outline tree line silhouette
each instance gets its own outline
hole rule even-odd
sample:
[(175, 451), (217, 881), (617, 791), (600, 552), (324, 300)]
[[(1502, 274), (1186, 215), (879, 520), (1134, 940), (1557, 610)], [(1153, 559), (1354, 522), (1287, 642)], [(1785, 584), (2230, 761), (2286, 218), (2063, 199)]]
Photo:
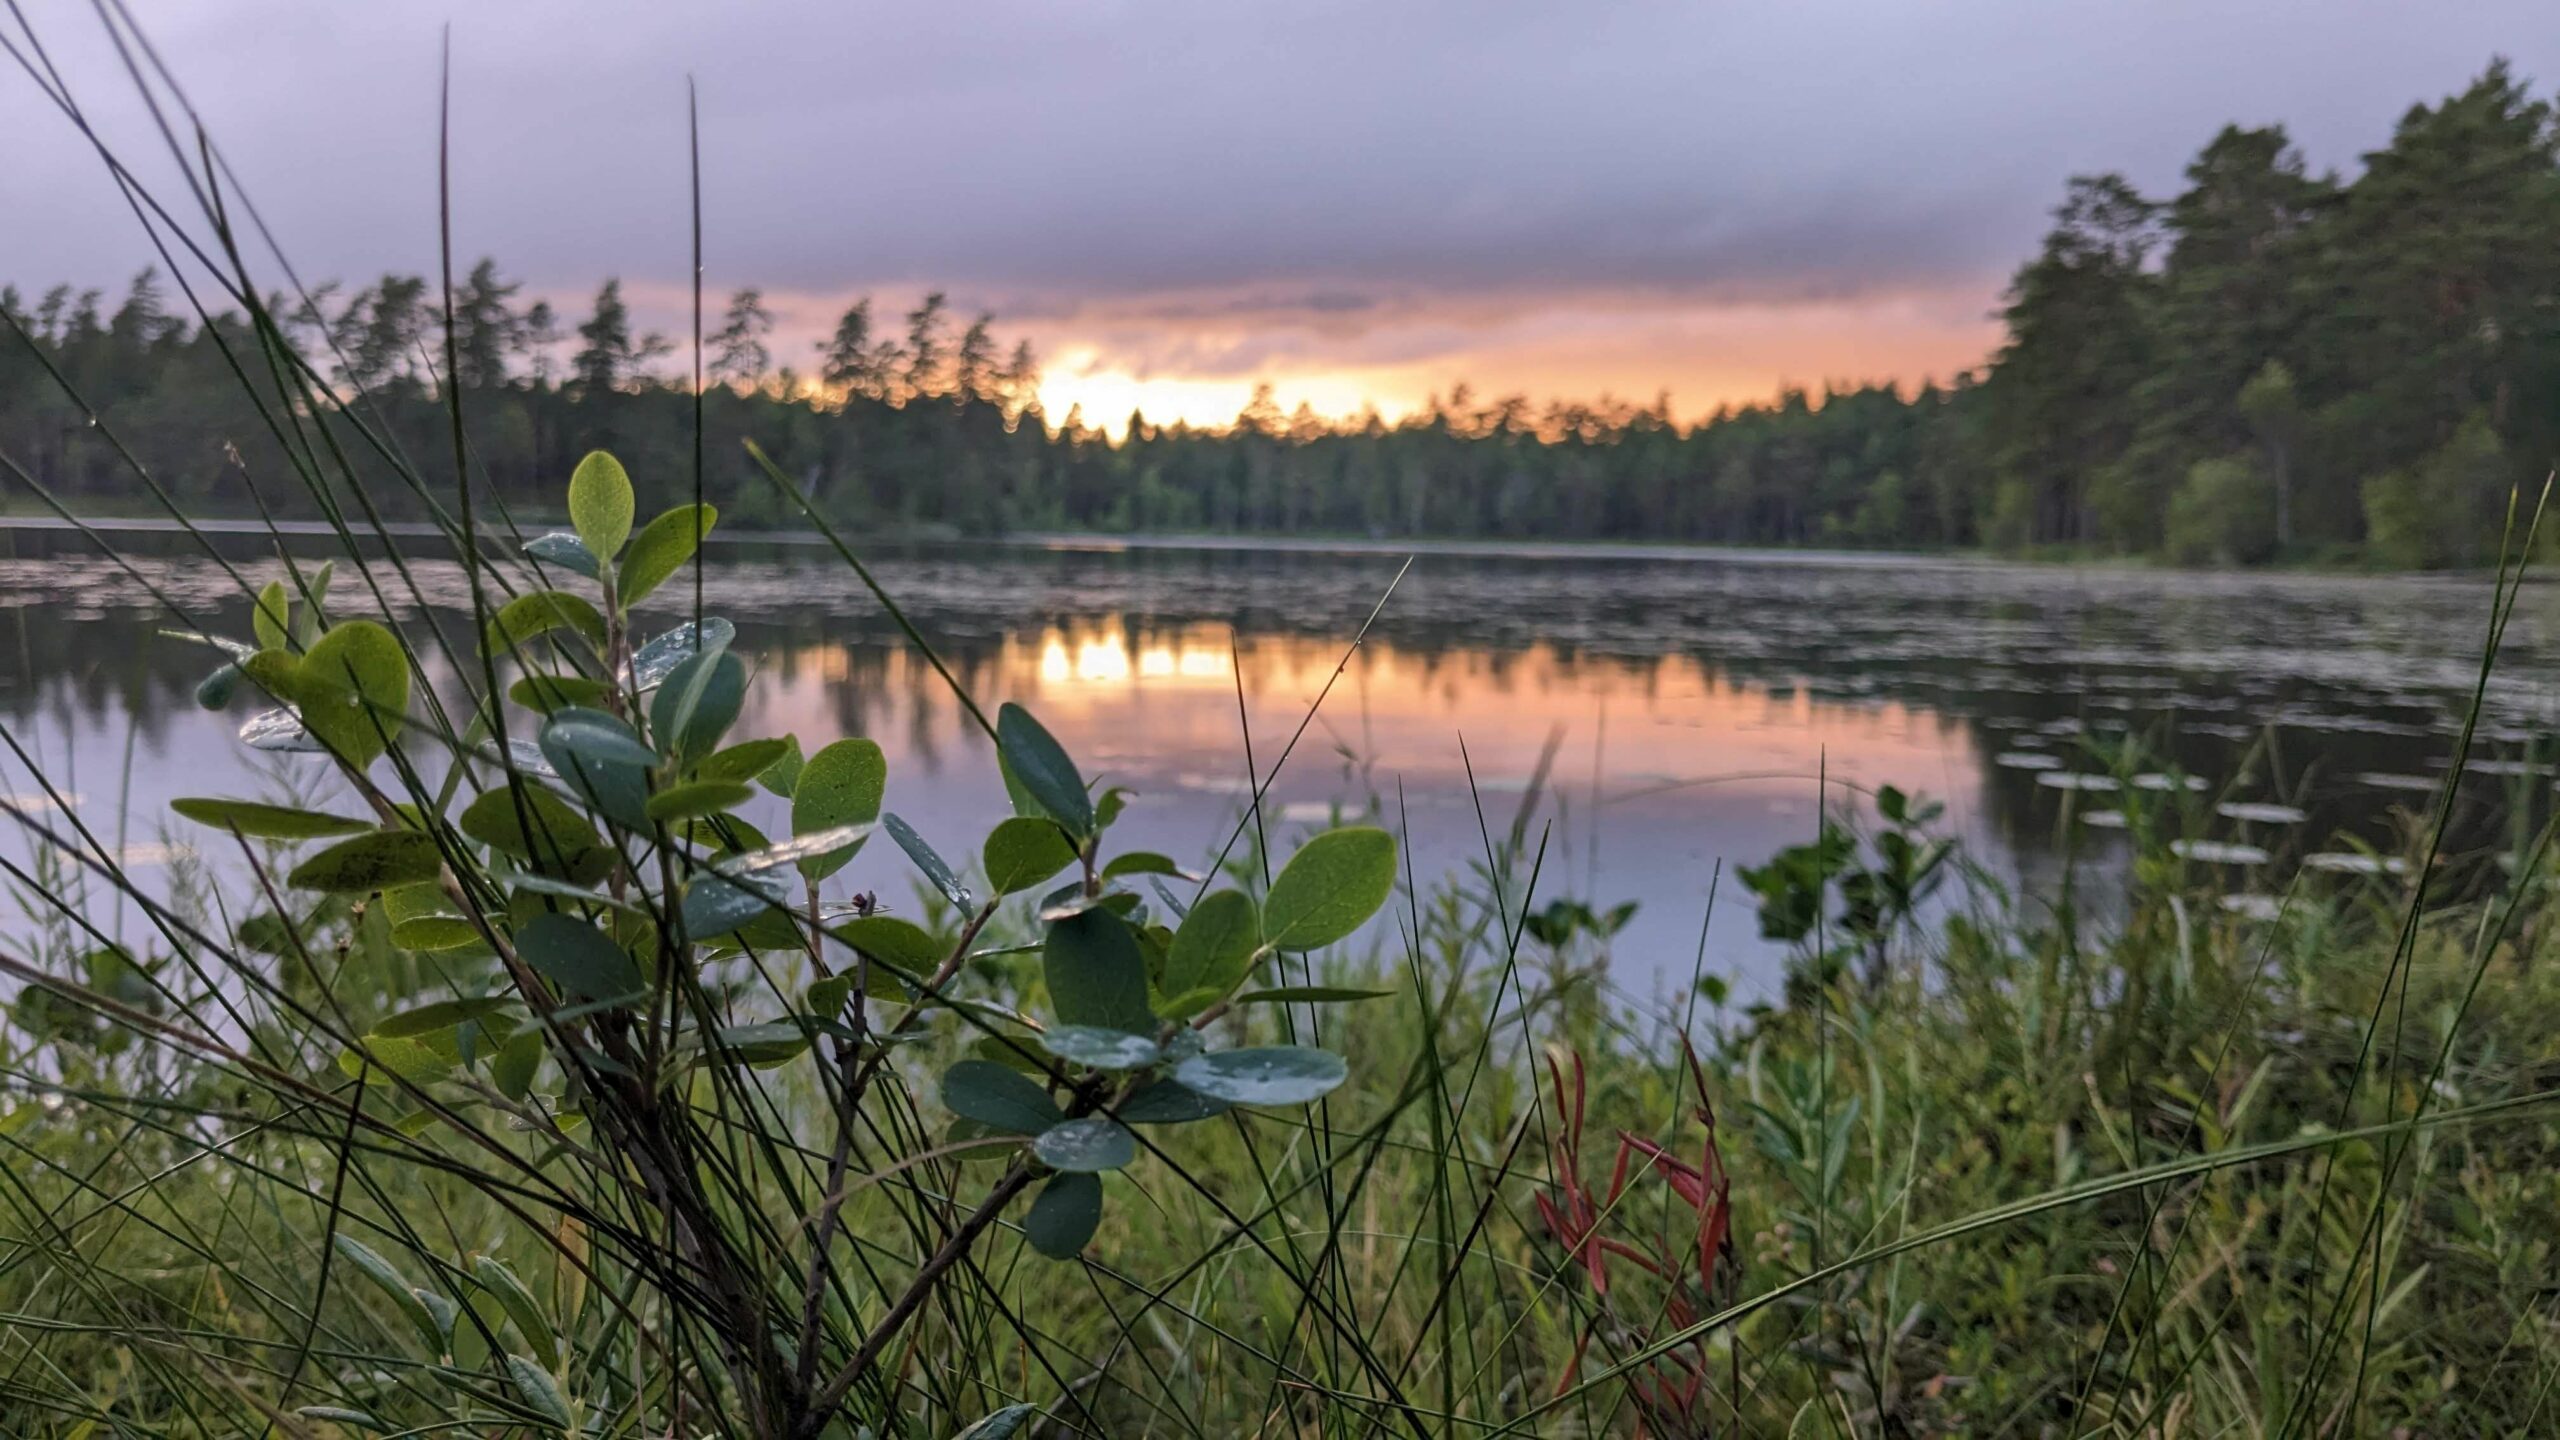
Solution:
[[(2115, 174), (2072, 178), (2040, 250), (2017, 271), (2002, 301), (2006, 339), (1985, 365), (1948, 383), (1831, 385), (1678, 423), (1669, 404), (1480, 398), (1461, 385), (1400, 421), (1281, 412), (1265, 386), (1230, 424), (1205, 428), (1132, 416), (1116, 438), (1079, 413), (1043, 414), (1036, 357), (982, 315), (963, 322), (937, 293), (900, 316), (857, 302), (802, 367), (773, 353), (773, 318), (756, 290), (735, 293), (706, 342), (706, 485), (731, 525), (792, 524), (799, 518), (735, 443), (754, 439), (833, 521), (871, 533), (1067, 529), (2066, 550), (2228, 564), (2323, 556), (2416, 567), (2478, 563), (2496, 550), (2511, 492), (2540, 483), (2560, 442), (2560, 117), (2500, 60), (2459, 94), (2410, 108), (2352, 181), (2310, 171), (2281, 126), (2224, 128), (2195, 156), (2176, 195), (2155, 199)], [(666, 338), (637, 330), (619, 282), (609, 279), (574, 326), (483, 260), (454, 288), (449, 366), (441, 294), (417, 275), (267, 300), (268, 334), (233, 310), (193, 320), (147, 270), (111, 310), (97, 291), (1, 292), (0, 451), (81, 512), (141, 509), (137, 463), (182, 504), (201, 510), (310, 509), (288, 472), (294, 445), (333, 442), (382, 472), (366, 499), (392, 517), (423, 512), (385, 455), (449, 475), (448, 386), (465, 401), (468, 470), (499, 500), (537, 507), (588, 448), (614, 449), (654, 504), (692, 493), (695, 396)], [(350, 413), (294, 438), (249, 398), (281, 404), (262, 338), (291, 344), (350, 398)]]

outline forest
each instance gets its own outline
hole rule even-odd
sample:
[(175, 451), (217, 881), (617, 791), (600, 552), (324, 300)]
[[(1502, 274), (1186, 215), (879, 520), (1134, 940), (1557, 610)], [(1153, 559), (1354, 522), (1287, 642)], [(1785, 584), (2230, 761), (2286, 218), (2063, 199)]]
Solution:
[[(294, 457), (241, 392), (242, 378), (276, 394), (292, 351), (353, 403), (321, 430), (359, 473), (382, 472), (365, 501), (389, 518), (422, 515), (426, 501), (391, 482), (390, 453), (451, 473), (450, 397), (462, 401), (468, 468), (500, 505), (538, 513), (581, 454), (601, 446), (622, 455), (649, 506), (692, 495), (699, 404), (705, 489), (731, 526), (791, 526), (802, 519), (737, 443), (755, 440), (830, 520), (871, 533), (1194, 532), (1971, 549), (2239, 565), (2294, 560), (2425, 568), (2480, 564), (2495, 554), (2511, 494), (2537, 492), (2560, 442), (2560, 118), (2501, 60), (2458, 94), (2410, 108), (2352, 178), (2311, 171), (2282, 126), (2226, 127), (2195, 155), (2176, 195), (2148, 196), (2118, 174), (2072, 177), (2039, 250), (2017, 269), (2000, 303), (2006, 338), (1981, 368), (1942, 384), (1836, 383), (1681, 422), (1671, 404), (1481, 397), (1462, 383), (1402, 420), (1281, 412), (1266, 387), (1229, 425), (1207, 428), (1040, 410), (1036, 356), (934, 295), (904, 314), (855, 303), (813, 355), (776, 355), (771, 314), (755, 289), (733, 294), (706, 321), (703, 392), (673, 341), (638, 330), (618, 281), (605, 281), (583, 318), (565, 317), (481, 260), (445, 294), (430, 278), (398, 274), (235, 306), (146, 270), (118, 300), (65, 286), (0, 292), (0, 456), (77, 514), (148, 510), (121, 449), (192, 513), (300, 513), (312, 503), (288, 477)], [(38, 507), (13, 480), (7, 506)]]

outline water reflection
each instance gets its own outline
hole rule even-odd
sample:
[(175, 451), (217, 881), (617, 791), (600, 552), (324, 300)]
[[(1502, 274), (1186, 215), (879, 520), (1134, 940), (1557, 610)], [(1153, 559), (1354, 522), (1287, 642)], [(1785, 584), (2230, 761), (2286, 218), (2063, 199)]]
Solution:
[[(1395, 556), (950, 548), (884, 555), (874, 567), (979, 701), (1032, 704), (1093, 771), (1141, 792), (1130, 842), (1189, 856), (1215, 851), (1236, 824), (1247, 736), (1266, 770), (1331, 683), (1274, 796), (1289, 817), (1378, 804), (1410, 808), (1419, 869), (1461, 865), (1480, 852), (1468, 767), (1498, 826), (1560, 735), (1544, 817), (1556, 823), (1544, 888), (1647, 903), (1622, 952), (1684, 970), (1711, 866), (1751, 862), (1812, 832), (1815, 775), (1924, 790), (1950, 801), (1950, 822), (2001, 865), (2030, 873), (2057, 864), (2056, 819), (2065, 803), (2103, 813), (2117, 799), (2088, 783), (2091, 747), (2139, 736), (2167, 767), (2207, 777), (2253, 840), (2322, 852), (2340, 830), (2378, 840), (2441, 772), (2475, 675), (2487, 586), (2458, 580), (2219, 576), (1914, 562), (1423, 556), (1348, 662), (1344, 648), (1402, 561)], [(245, 633), (247, 608), (225, 566), (156, 539), (122, 567), (68, 537), (11, 534), (0, 567), (0, 713), (102, 830), (129, 787), (134, 841), (155, 835), (166, 797), (259, 785), (261, 766), (232, 740), (239, 718), (204, 715), (190, 701), (208, 652), (153, 633), (176, 618)], [(706, 577), (706, 603), (731, 618), (763, 674), (750, 723), (815, 742), (854, 732), (878, 738), (892, 757), (892, 802), (958, 850), (1004, 805), (984, 739), (871, 598), (825, 558), (792, 547), (728, 547)], [(2550, 728), (2555, 674), (2544, 603), (2527, 602), (2487, 696), (2489, 751), (2470, 776), (2481, 827), (2493, 801), (2550, 787), (2533, 742)], [(460, 566), (429, 558), (372, 600), (342, 583), (340, 595), (456, 637), (468, 586)], [(1761, 963), (1740, 905), (1718, 924), (1728, 967)], [(253, 581), (278, 569), (245, 544), (224, 557)], [(863, 877), (903, 894), (903, 876)], [(29, 788), (14, 766), (0, 789)]]

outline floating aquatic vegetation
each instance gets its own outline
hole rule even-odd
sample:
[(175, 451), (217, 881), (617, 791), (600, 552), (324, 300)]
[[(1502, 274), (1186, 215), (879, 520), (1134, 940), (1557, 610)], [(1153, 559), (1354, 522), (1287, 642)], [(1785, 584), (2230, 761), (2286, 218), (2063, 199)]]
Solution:
[(2276, 897), (2253, 893), (2232, 893), (2220, 897), (2220, 906), (2225, 912), (2251, 920), (2269, 922), (2276, 920), (2282, 914), (2282, 905)]
[(2173, 840), (2169, 847), (2176, 856), (2202, 863), (2253, 866), (2266, 864), (2270, 858), (2269, 852), (2261, 847), (2242, 843), (2206, 840)]
[(2307, 818), (2306, 812), (2298, 807), (2270, 802), (2226, 802), (2217, 806), (2217, 813), (2226, 818), (2252, 823), (2281, 824), (2299, 823)]
[(2398, 856), (2382, 856), (2363, 852), (2337, 851), (2333, 852), (2318, 852), (2304, 856), (2302, 862), (2304, 868), (2323, 872), (2362, 875), (2402, 875), (2408, 872), (2408, 861)]

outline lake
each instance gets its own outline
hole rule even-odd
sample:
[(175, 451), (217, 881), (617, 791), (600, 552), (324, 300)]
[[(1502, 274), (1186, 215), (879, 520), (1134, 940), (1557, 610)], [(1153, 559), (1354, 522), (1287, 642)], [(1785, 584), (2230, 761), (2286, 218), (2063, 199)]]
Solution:
[[(2473, 686), (2491, 600), (2487, 579), (2216, 574), (1874, 556), (1423, 547), (1310, 723), (1306, 716), (1408, 553), (1389, 546), (1118, 545), (1061, 541), (890, 548), (873, 567), (981, 703), (1024, 702), (1096, 776), (1136, 791), (1120, 842), (1204, 861), (1233, 835), (1249, 785), (1245, 741), (1265, 773), (1303, 721), (1306, 730), (1271, 793), (1281, 832), (1375, 810), (1410, 833), (1425, 878), (1482, 858), (1477, 802), (1499, 832), (1551, 755), (1531, 832), (1552, 821), (1540, 896), (1643, 902), (1612, 961), (1622, 984), (1643, 993), (1689, 971), (1715, 866), (1726, 868), (1707, 966), (1758, 990), (1775, 968), (1732, 873), (1814, 833), (1818, 777), (1858, 788), (1894, 784), (1946, 802), (1946, 826), (1995, 874), (2045, 887), (2066, 864), (2105, 867), (2121, 837), (2062, 817), (2111, 805), (2068, 778), (2105, 768), (2093, 754), (2130, 736), (2211, 788), (2197, 803), (2216, 834), (2273, 848), (2275, 864), (2232, 885), (2278, 885), (2288, 863), (2343, 832), (2389, 848), (2439, 785)], [(191, 703), (211, 652), (167, 637), (155, 590), (214, 630), (246, 636), (248, 609), (225, 570), (178, 535), (129, 535), (132, 574), (72, 534), (20, 530), (1, 535), (0, 713), (97, 831), (144, 861), (207, 837), (166, 817), (173, 795), (269, 793), (312, 762), (248, 751), (234, 737), (254, 697), (214, 715)], [(731, 619), (760, 676), (744, 726), (817, 744), (847, 733), (874, 736), (891, 758), (890, 804), (953, 855), (1007, 811), (988, 745), (866, 592), (827, 550), (749, 538), (711, 547), (704, 604)], [(2514, 795), (2541, 795), (2559, 671), (2548, 594), (2528, 590), (2488, 689), (2480, 751), (2462, 789), (2464, 836), (2485, 844)], [(845, 879), (904, 903), (912, 884), (893, 848), (869, 848)], [(427, 609), (459, 612), (466, 597), (459, 565), (424, 559), (412, 567)], [(215, 542), (252, 579), (277, 572), (271, 553), (247, 537)], [(2300, 808), (2296, 824), (2214, 817), (2222, 800)], [(645, 631), (677, 622), (692, 596), (680, 580), (654, 597)], [(33, 792), (25, 767), (9, 761), (3, 790)]]

